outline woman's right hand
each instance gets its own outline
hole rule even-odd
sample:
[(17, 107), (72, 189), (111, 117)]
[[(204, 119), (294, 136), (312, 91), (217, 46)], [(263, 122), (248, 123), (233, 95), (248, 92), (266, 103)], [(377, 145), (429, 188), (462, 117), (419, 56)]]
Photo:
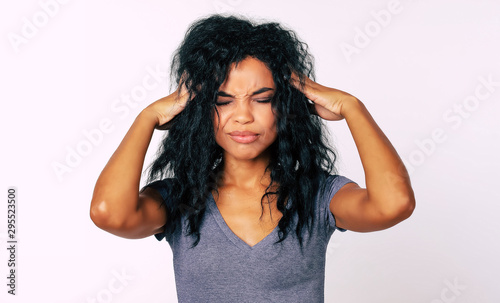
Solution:
[(184, 84), (183, 84), (175, 90), (173, 93), (154, 102), (145, 108), (144, 111), (152, 113), (153, 117), (156, 117), (157, 121), (155, 128), (159, 130), (166, 130), (170, 129), (173, 123), (173, 119), (184, 109), (189, 98), (189, 94)]

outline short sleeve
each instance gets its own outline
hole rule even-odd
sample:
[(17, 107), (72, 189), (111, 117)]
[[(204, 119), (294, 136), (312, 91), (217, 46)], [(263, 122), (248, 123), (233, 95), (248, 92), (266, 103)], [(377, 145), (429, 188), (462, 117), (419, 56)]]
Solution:
[[(153, 188), (158, 191), (162, 198), (164, 203), (168, 206), (170, 202), (169, 193), (169, 183), (167, 179), (163, 179), (165, 180), (161, 180), (155, 181), (149, 184), (145, 185), (143, 189), (147, 187), (149, 187)], [(165, 239), (167, 235), (164, 232), (160, 233), (154, 234), (155, 238), (159, 241), (163, 240), (164, 237)]]
[(344, 233), (346, 230), (336, 226), (336, 221), (334, 215), (330, 210), (329, 205), (330, 207), (330, 201), (341, 187), (348, 183), (356, 183), (348, 178), (340, 175), (330, 175), (326, 180), (326, 184), (324, 194), (319, 198), (321, 199), (320, 204), (327, 217), (327, 221), (330, 229), (330, 234), (334, 232), (336, 229)]

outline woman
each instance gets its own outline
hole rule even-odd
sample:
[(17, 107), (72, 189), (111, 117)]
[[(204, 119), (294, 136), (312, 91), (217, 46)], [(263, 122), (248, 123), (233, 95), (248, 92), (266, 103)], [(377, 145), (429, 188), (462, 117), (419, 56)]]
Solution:
[[(174, 93), (151, 104), (140, 113), (97, 180), (91, 205), (91, 217), (97, 226), (113, 234), (127, 238), (139, 238), (155, 235), (158, 240), (167, 239), (173, 251), (177, 290), (179, 302), (322, 302), (324, 293), (325, 252), (334, 229), (364, 232), (386, 229), (409, 217), (416, 204), (406, 169), (389, 141), (374, 121), (361, 101), (348, 93), (313, 82), (312, 57), (308, 54), (307, 45), (300, 41), (293, 32), (273, 23), (256, 25), (245, 19), (215, 15), (198, 21), (192, 25), (173, 59), (172, 72), (179, 87)], [(335, 153), (328, 146), (324, 133), (322, 120), (346, 120), (356, 143), (366, 176), (366, 189), (345, 177), (336, 175), (334, 167)], [(141, 173), (145, 156), (154, 129), (170, 129), (150, 170), (148, 184), (139, 191)]]

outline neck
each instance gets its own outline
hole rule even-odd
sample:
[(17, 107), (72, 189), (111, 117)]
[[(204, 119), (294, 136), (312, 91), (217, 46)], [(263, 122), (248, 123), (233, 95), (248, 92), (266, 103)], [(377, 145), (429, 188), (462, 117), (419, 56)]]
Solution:
[(266, 171), (266, 167), (268, 166), (270, 158), (268, 154), (264, 153), (257, 158), (249, 160), (245, 160), (237, 159), (233, 157), (225, 155), (224, 157), (222, 170), (223, 174), (220, 185), (222, 187), (228, 186), (231, 187), (236, 187), (244, 189), (255, 189), (264, 186), (264, 188), (268, 186), (270, 182), (270, 171)]

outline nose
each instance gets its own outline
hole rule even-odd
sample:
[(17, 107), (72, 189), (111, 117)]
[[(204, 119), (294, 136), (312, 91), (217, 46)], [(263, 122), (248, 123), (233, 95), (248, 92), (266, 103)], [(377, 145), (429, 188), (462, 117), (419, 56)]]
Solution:
[(233, 117), (234, 121), (241, 124), (245, 124), (250, 123), (254, 121), (254, 117), (252, 112), (251, 105), (247, 102), (236, 102), (238, 103), (236, 107), (235, 108), (235, 112), (233, 113)]

